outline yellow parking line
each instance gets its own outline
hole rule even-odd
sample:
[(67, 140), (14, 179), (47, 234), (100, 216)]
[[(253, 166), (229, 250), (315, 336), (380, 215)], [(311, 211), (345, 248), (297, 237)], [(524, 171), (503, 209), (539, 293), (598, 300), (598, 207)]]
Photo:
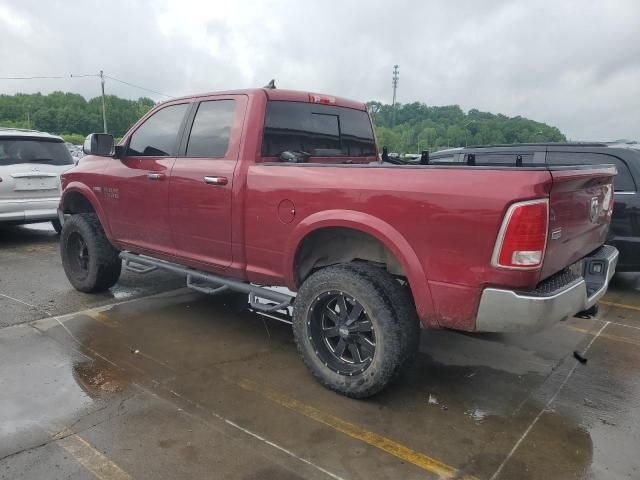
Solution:
[[(626, 343), (637, 346), (640, 346), (640, 341), (630, 338), (623, 337), (606, 333), (601, 333), (600, 337), (615, 341)], [(573, 326), (567, 325), (566, 327), (574, 331), (588, 334), (595, 335), (593, 331)]]
[(631, 305), (613, 302), (602, 300), (598, 302), (603, 305), (611, 306), (621, 308), (637, 311), (640, 311), (640, 306)]
[(92, 446), (86, 441), (76, 434), (72, 434), (54, 442), (65, 450), (79, 463), (96, 477), (101, 480), (131, 480), (131, 476), (121, 468)]
[(288, 397), (265, 386), (259, 385), (246, 379), (226, 379), (232, 383), (246, 390), (257, 393), (282, 406), (332, 428), (351, 437), (388, 453), (402, 460), (445, 479), (476, 480), (476, 477), (462, 474), (455, 468), (427, 455), (415, 451), (391, 439), (382, 436), (339, 418), (321, 411), (298, 400)]

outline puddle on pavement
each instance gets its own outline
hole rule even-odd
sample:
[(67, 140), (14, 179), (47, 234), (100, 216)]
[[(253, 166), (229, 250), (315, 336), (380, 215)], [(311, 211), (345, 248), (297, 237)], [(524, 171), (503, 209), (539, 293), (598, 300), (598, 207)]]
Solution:
[[(80, 355), (45, 337), (40, 336), (28, 327), (19, 327), (14, 329), (3, 329), (2, 348), (0, 352), (0, 383), (2, 390), (0, 397), (0, 439), (35, 429), (47, 428), (55, 429), (80, 413), (92, 407), (94, 401), (74, 380), (73, 365), (83, 360)], [(12, 335), (7, 341), (6, 335)]]
[(475, 408), (468, 410), (464, 413), (477, 423), (481, 423), (489, 414), (489, 413), (479, 408)]

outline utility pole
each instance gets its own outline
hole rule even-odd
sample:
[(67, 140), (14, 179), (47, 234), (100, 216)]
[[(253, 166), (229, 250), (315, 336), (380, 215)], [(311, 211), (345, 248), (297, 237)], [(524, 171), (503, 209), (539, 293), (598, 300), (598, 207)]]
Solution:
[(102, 109), (103, 123), (103, 127), (104, 133), (107, 133), (106, 108), (105, 110), (105, 82), (104, 75), (102, 70), (100, 70), (100, 74), (99, 75), (101, 80), (102, 100)]
[(396, 119), (396, 92), (398, 84), (399, 74), (399, 65), (394, 65), (392, 81), (393, 90), (392, 113), (392, 128), (395, 127)]

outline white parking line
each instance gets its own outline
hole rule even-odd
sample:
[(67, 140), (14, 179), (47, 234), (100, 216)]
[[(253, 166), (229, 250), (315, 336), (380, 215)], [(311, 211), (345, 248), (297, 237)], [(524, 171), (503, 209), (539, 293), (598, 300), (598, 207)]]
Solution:
[[(561, 384), (556, 391), (532, 421), (522, 435), (516, 442), (508, 454), (495, 472), (490, 478), (489, 480), (495, 480), (500, 474), (506, 465), (533, 428), (555, 400), (574, 372), (579, 364), (577, 360)], [(583, 355), (587, 352), (594, 342), (609, 324), (611, 322), (606, 322), (594, 336), (583, 351)]]
[[(41, 310), (40, 308), (34, 305), (33, 305), (21, 300), (5, 294), (0, 293), (0, 296), (4, 297), (22, 304), (27, 306)], [(42, 310), (42, 311), (48, 315), (49, 315), (46, 311)]]

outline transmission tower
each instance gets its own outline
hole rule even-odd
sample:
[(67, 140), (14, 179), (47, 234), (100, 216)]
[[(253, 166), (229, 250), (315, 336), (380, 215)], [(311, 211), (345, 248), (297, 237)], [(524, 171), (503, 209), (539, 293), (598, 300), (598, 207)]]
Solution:
[(399, 65), (394, 65), (392, 81), (393, 90), (392, 113), (392, 127), (395, 127), (396, 119), (396, 93), (398, 84), (399, 74)]

